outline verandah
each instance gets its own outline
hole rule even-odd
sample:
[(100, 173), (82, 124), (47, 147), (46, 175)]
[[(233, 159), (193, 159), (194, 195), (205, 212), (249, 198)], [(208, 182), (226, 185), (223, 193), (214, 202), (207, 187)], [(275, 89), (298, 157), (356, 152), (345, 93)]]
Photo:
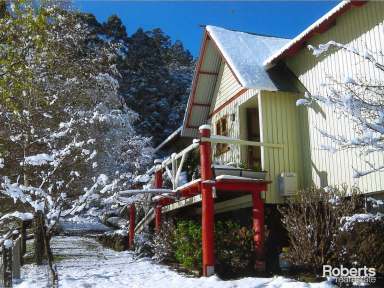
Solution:
[[(222, 193), (240, 192), (252, 194), (252, 227), (254, 235), (254, 241), (256, 257), (256, 268), (259, 272), (265, 270), (264, 241), (264, 203), (260, 193), (267, 191), (267, 187), (268, 181), (241, 177), (226, 176), (224, 175), (214, 178), (212, 168), (212, 154), (211, 143), (224, 142), (230, 142), (244, 145), (265, 146), (277, 146), (273, 144), (245, 141), (211, 136), (210, 125), (204, 125), (199, 128), (200, 134), (200, 139), (193, 141), (195, 142), (178, 154), (173, 154), (170, 158), (163, 161), (155, 161), (155, 166), (150, 170), (148, 174), (154, 174), (153, 184), (153, 188), (148, 190), (131, 190), (119, 192), (122, 197), (140, 193), (160, 194), (153, 198), (154, 202), (154, 213), (155, 231), (159, 233), (162, 223), (162, 214), (171, 206), (196, 196), (200, 195), (202, 212), (201, 220), (202, 232), (202, 272), (203, 276), (209, 276), (214, 274), (215, 257), (214, 252), (214, 221), (215, 215), (214, 202), (214, 196), (218, 190)], [(180, 187), (177, 187), (178, 179), (187, 153), (199, 147), (200, 163), (200, 170), (201, 178), (190, 182)], [(129, 239), (129, 247), (132, 249), (134, 245), (134, 238), (136, 221), (135, 216), (135, 203), (130, 204)], [(167, 189), (163, 188), (163, 173), (165, 170), (173, 185), (173, 189)], [(181, 158), (179, 167), (177, 167), (177, 158)], [(168, 164), (172, 164), (172, 173), (168, 168)], [(143, 225), (143, 221), (137, 225)]]

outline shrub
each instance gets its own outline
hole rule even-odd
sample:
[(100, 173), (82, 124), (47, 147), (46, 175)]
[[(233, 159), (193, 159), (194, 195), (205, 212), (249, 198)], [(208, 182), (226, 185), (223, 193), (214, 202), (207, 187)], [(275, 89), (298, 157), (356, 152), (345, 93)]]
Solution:
[(201, 234), (201, 226), (197, 223), (193, 221), (181, 221), (177, 223), (174, 235), (174, 245), (175, 259), (184, 267), (191, 270), (201, 270), (202, 265)]
[(317, 271), (321, 271), (323, 264), (332, 264), (336, 255), (340, 255), (342, 251), (337, 251), (339, 247), (335, 244), (340, 232), (340, 225), (342, 218), (360, 212), (363, 206), (363, 200), (357, 189), (353, 189), (349, 195), (346, 187), (340, 188), (335, 188), (319, 189), (313, 188), (299, 192), (295, 198), (289, 200), (285, 206), (278, 207), (282, 217), (282, 221), (287, 231), (290, 242), (290, 248), (287, 257), (290, 262), (296, 266)]
[[(233, 221), (217, 221), (215, 225), (215, 240), (216, 254), (218, 270), (224, 272), (229, 276), (240, 273), (245, 272), (253, 267), (254, 255), (253, 234), (251, 230), (241, 226)], [(174, 234), (174, 240), (173, 247), (175, 254), (175, 259), (185, 268), (193, 270), (201, 270), (202, 259), (201, 240), (201, 224), (193, 221), (182, 221), (177, 224)]]
[(136, 235), (135, 236), (135, 240), (134, 250), (138, 257), (149, 257), (153, 256), (152, 239), (152, 234), (144, 232), (141, 233)]
[(343, 264), (344, 266), (355, 267), (363, 267), (363, 266), (375, 268), (377, 273), (384, 273), (384, 217), (375, 217), (377, 218), (370, 221), (359, 222), (355, 222), (350, 225), (348, 229), (344, 229), (340, 231), (339, 236), (336, 242), (336, 246), (338, 247), (339, 255), (335, 255), (335, 262)]
[(154, 234), (152, 240), (151, 244), (153, 255), (154, 253), (153, 259), (159, 262), (170, 261), (174, 260), (174, 251), (173, 251), (175, 239), (175, 224), (171, 221), (163, 221), (160, 232)]
[(230, 272), (234, 274), (240, 273), (248, 271), (252, 268), (254, 261), (254, 249), (253, 234), (252, 230), (241, 226), (239, 224), (232, 221), (217, 221), (215, 228), (216, 254), (218, 268), (218, 272), (222, 271), (226, 273)]

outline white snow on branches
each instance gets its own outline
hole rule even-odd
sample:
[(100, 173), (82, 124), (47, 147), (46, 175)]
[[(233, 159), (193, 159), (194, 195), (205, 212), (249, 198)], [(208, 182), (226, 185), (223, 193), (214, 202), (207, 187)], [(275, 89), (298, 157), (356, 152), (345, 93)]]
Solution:
[(378, 221), (384, 219), (384, 214), (379, 212), (375, 214), (367, 213), (355, 214), (349, 217), (343, 217), (341, 220), (342, 227), (339, 229), (343, 231), (348, 231), (352, 229), (352, 228), (355, 223), (368, 222), (373, 222)]
[(26, 165), (36, 166), (40, 166), (44, 165), (49, 164), (54, 161), (54, 157), (45, 153), (41, 153), (41, 154), (34, 155), (25, 157), (24, 160)]
[(6, 214), (1, 217), (0, 220), (2, 220), (12, 218), (16, 218), (22, 220), (32, 220), (33, 218), (33, 214), (31, 213), (26, 212), (26, 213), (15, 211), (16, 212)]
[(349, 134), (342, 135), (324, 128), (320, 129), (316, 128), (322, 136), (331, 140), (332, 144), (322, 145), (321, 149), (325, 149), (333, 153), (342, 150), (353, 149), (361, 159), (363, 164), (359, 165), (361, 167), (353, 167), (354, 173), (353, 177), (357, 178), (365, 176), (371, 173), (384, 171), (384, 163), (380, 163), (373, 161), (371, 155), (381, 155), (384, 151), (384, 81), (384, 64), (379, 61), (383, 60), (381, 51), (373, 52), (367, 48), (362, 51), (349, 44), (342, 44), (334, 41), (330, 41), (317, 47), (309, 45), (308, 49), (312, 51), (313, 55), (317, 57), (326, 53), (333, 49), (354, 55), (349, 59), (356, 59), (357, 68), (361, 65), (367, 65), (373, 69), (375, 73), (367, 74), (362, 74), (367, 69), (357, 69), (354, 73), (343, 75), (326, 75), (327, 83), (323, 83), (319, 90), (318, 94), (312, 94), (306, 93), (304, 99), (299, 99), (295, 104), (307, 106), (314, 109), (310, 103), (315, 102), (323, 105), (331, 111), (348, 122), (353, 130)]

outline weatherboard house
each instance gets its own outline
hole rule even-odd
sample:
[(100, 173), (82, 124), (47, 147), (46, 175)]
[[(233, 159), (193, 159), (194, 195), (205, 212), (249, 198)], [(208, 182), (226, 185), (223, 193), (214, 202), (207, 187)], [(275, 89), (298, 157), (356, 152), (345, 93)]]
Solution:
[[(296, 106), (297, 100), (303, 98), (304, 92), (321, 93), (321, 85), (329, 74), (337, 76), (364, 72), (365, 77), (376, 77), (374, 67), (363, 63), (354, 55), (343, 50), (335, 50), (322, 57), (314, 57), (307, 47), (334, 41), (360, 48), (368, 46), (377, 51), (384, 51), (384, 2), (344, 1), (338, 5), (292, 40), (230, 30), (213, 26), (205, 26), (202, 44), (182, 127), (165, 140), (157, 149), (172, 152), (170, 157), (158, 161), (148, 173), (153, 175), (152, 192), (159, 194), (153, 198), (156, 206), (135, 226), (131, 224), (130, 236), (133, 242), (134, 231), (139, 232), (144, 225), (154, 220), (156, 230), (160, 228), (163, 216), (182, 217), (186, 215), (198, 215), (202, 222), (203, 275), (211, 275), (214, 270), (214, 246), (213, 233), (215, 217), (236, 218), (252, 224), (259, 269), (263, 269), (266, 256), (264, 249), (264, 236), (265, 226), (277, 230), (281, 229), (276, 218), (276, 204), (284, 203), (285, 199), (305, 188), (314, 185), (320, 187), (343, 184), (359, 186), (361, 190), (375, 197), (384, 197), (384, 178), (377, 172), (357, 179), (353, 178), (353, 167), (364, 168), (367, 164), (354, 151), (342, 151), (333, 154), (318, 147), (329, 144), (328, 139), (321, 134), (321, 128), (332, 134), (346, 135), (353, 132), (352, 125), (348, 120), (338, 117), (333, 110), (324, 106), (312, 107)], [(199, 151), (199, 175), (182, 183), (183, 166), (194, 150)], [(384, 155), (374, 154), (370, 160), (379, 165), (384, 165)], [(170, 179), (171, 187), (165, 187), (165, 177)], [(176, 152), (175, 147), (182, 148)]]

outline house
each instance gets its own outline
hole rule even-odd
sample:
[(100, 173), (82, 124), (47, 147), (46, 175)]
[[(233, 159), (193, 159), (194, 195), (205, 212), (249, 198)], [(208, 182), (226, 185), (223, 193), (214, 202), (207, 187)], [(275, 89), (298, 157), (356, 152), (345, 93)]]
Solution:
[[(362, 64), (356, 56), (341, 50), (332, 51), (323, 57), (315, 58), (307, 48), (308, 44), (315, 46), (332, 40), (359, 48), (370, 47), (378, 51), (384, 51), (384, 2), (344, 1), (338, 5), (292, 40), (231, 30), (206, 25), (199, 57), (182, 127), (161, 145), (173, 148), (182, 139), (190, 144), (179, 153), (157, 163), (155, 168), (150, 171), (154, 173), (154, 191), (161, 194), (156, 197), (153, 215), (158, 230), (162, 213), (169, 213), (177, 218), (177, 211), (202, 213), (203, 249), (203, 265), (204, 275), (211, 275), (213, 266), (212, 251), (213, 215), (232, 212), (231, 217), (241, 218), (240, 210), (252, 214), (256, 251), (263, 259), (264, 225), (264, 211), (270, 215), (276, 212), (276, 204), (283, 203), (290, 193), (314, 185), (321, 187), (340, 184), (357, 185), (365, 192), (377, 197), (384, 197), (384, 178), (379, 171), (357, 179), (353, 178), (353, 167), (363, 167), (368, 164), (354, 151), (343, 151), (332, 154), (319, 148), (330, 141), (320, 133), (322, 128), (332, 134), (354, 133), (351, 122), (339, 116), (329, 108), (321, 105), (305, 107), (296, 105), (297, 100), (302, 98), (305, 92), (321, 93), (321, 85), (327, 78), (329, 73), (339, 76), (347, 73), (351, 75), (363, 72), (366, 77), (380, 78), (372, 65)], [(201, 177), (180, 186), (178, 180), (186, 155), (196, 148), (200, 148)], [(230, 165), (248, 173), (252, 170), (267, 171), (266, 179), (252, 179), (248, 177), (225, 175), (217, 177), (216, 170), (223, 166), (227, 169)], [(376, 153), (369, 159), (379, 166), (384, 165), (384, 155)], [(164, 190), (162, 176), (167, 174), (172, 180), (172, 189)], [(266, 216), (266, 224), (272, 229), (278, 229), (275, 222)], [(177, 195), (177, 199), (170, 200), (169, 195)], [(192, 142), (193, 137), (200, 139)]]
[[(295, 82), (297, 89), (303, 93), (307, 91), (312, 94), (324, 93), (324, 88), (321, 84), (326, 82), (329, 76), (341, 78), (359, 76), (364, 77), (370, 81), (383, 80), (383, 73), (379, 73), (373, 64), (368, 64), (352, 53), (341, 50), (331, 51), (326, 55), (315, 58), (306, 46), (310, 45), (315, 46), (332, 41), (349, 45), (365, 53), (367, 49), (374, 52), (384, 51), (384, 3), (380, 1), (344, 1), (338, 5), (296, 37), (289, 43), (265, 61), (264, 66), (268, 69), (279, 63), (284, 63), (299, 81)], [(364, 160), (367, 160), (378, 167), (384, 166), (384, 153), (374, 153), (367, 158), (362, 158), (358, 151), (349, 150), (341, 151), (333, 154), (319, 148), (323, 145), (331, 145), (330, 140), (323, 136), (320, 131), (326, 131), (330, 134), (351, 137), (354, 133), (353, 124), (344, 118), (340, 118), (333, 110), (323, 104), (318, 107), (310, 107), (307, 111), (307, 115), (301, 129), (309, 133), (304, 135), (304, 143), (309, 143), (309, 152), (304, 162), (304, 179), (305, 186), (312, 184), (319, 186), (336, 185), (345, 183), (349, 186), (357, 185), (363, 192), (380, 198), (384, 198), (384, 181), (383, 172), (377, 172), (358, 178), (353, 178), (354, 168), (364, 171), (370, 168)]]
[[(330, 134), (343, 135), (354, 133), (351, 122), (339, 116), (330, 108), (324, 106), (305, 108), (296, 106), (296, 100), (303, 97), (305, 91), (313, 94), (321, 93), (322, 85), (329, 76), (357, 75), (361, 72), (370, 79), (377, 79), (377, 69), (372, 65), (361, 64), (361, 59), (351, 53), (342, 50), (334, 51), (320, 58), (313, 56), (307, 45), (317, 46), (331, 40), (363, 49), (367, 47), (375, 51), (384, 51), (383, 23), (384, 15), (384, 4), (380, 2), (346, 1), (338, 5), (296, 37), (290, 40), (229, 30), (208, 25), (205, 30), (199, 61), (185, 115), (181, 135), (185, 137), (197, 137), (199, 125), (211, 124), (215, 135), (223, 135), (235, 138), (273, 144), (283, 144), (282, 148), (263, 146), (258, 147), (236, 146), (231, 145), (215, 146), (213, 160), (221, 164), (232, 163), (267, 171), (268, 179), (272, 181), (265, 199), (267, 203), (282, 203), (284, 198), (279, 190), (278, 177), (284, 172), (294, 172), (297, 176), (297, 188), (300, 189), (314, 185), (318, 187), (345, 184), (351, 187), (358, 186), (363, 192), (380, 196), (384, 189), (384, 178), (382, 173), (378, 172), (358, 178), (353, 177), (355, 167), (364, 171), (369, 168), (367, 163), (359, 156), (358, 151), (348, 150), (332, 153), (320, 148), (331, 144), (330, 140), (321, 134), (322, 129)], [(384, 165), (384, 155), (376, 153), (369, 159), (378, 166)]]

